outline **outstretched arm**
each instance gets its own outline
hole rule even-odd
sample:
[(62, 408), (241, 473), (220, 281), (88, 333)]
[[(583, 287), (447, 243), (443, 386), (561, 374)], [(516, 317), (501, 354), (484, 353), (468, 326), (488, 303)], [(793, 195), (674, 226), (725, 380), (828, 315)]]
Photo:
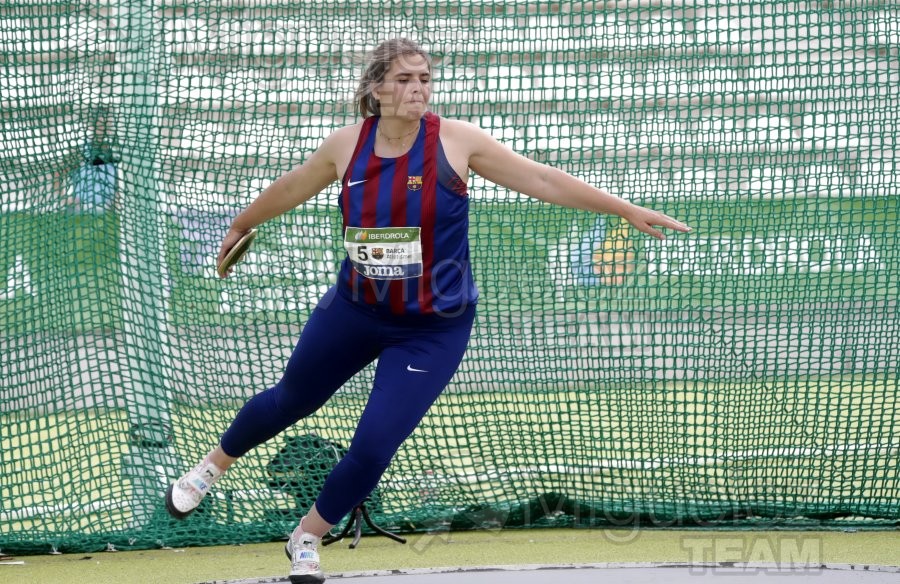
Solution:
[(294, 208), (313, 197), (338, 178), (334, 158), (330, 154), (331, 143), (327, 140), (303, 163), (280, 177), (265, 189), (260, 194), (251, 204), (233, 220), (232, 229), (242, 233)]
[(461, 131), (471, 146), (469, 165), (477, 174), (495, 183), (521, 193), (554, 204), (599, 213), (614, 214), (622, 217), (639, 230), (659, 239), (664, 239), (665, 235), (654, 227), (659, 226), (683, 232), (691, 231), (688, 226), (662, 213), (632, 204), (602, 189), (593, 186), (561, 170), (536, 162), (516, 153), (474, 125), (461, 123)]
[(234, 219), (222, 243), (217, 260), (218, 265), (244, 233), (257, 226), (294, 208), (313, 197), (333, 182), (338, 179), (335, 161), (334, 152), (341, 145), (336, 145), (333, 133), (305, 162), (280, 177), (260, 193), (258, 197)]

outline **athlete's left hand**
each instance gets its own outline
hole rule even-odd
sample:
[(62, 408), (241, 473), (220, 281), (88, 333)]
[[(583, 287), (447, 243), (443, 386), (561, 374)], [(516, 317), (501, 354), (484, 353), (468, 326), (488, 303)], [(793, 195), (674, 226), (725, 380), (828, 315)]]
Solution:
[(692, 229), (685, 224), (660, 212), (635, 205), (631, 205), (628, 211), (621, 215), (626, 221), (638, 230), (661, 240), (666, 237), (662, 232), (654, 228), (654, 226), (659, 226), (682, 232), (688, 232)]

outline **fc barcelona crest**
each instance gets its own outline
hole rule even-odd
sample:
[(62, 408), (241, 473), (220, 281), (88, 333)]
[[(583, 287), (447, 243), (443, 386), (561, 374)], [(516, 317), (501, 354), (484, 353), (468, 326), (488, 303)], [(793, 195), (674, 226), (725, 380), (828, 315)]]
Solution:
[(407, 186), (408, 190), (415, 191), (421, 190), (422, 186), (422, 176), (408, 176), (408, 181)]

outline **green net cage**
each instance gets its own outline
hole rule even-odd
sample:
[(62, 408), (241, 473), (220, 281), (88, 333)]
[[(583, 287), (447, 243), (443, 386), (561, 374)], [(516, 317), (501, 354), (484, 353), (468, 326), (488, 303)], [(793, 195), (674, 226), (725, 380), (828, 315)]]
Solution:
[(678, 217), (695, 229), (660, 241), (641, 235), (623, 221), (541, 203), (470, 176), (471, 243), (480, 303), (471, 345), (458, 374), (383, 476), (371, 509), (380, 525), (401, 532), (527, 527), (894, 528), (900, 523), (900, 354), (897, 144), (900, 133), (900, 7), (896, 2), (675, 0), (596, 2), (176, 0), (6, 1), (0, 8), (0, 551), (26, 553), (255, 542), (286, 537), (321, 484), (322, 474), (305, 472), (302, 444), (348, 445), (369, 392), (372, 369), (361, 371), (321, 410), (249, 453), (216, 485), (200, 509), (183, 522), (168, 518), (161, 501), (165, 487), (211, 449), (245, 399), (277, 382), (298, 335), (318, 298), (333, 284), (342, 255), (337, 184), (301, 207), (262, 226), (252, 251), (228, 280), (215, 277), (215, 257), (230, 220), (270, 182), (308, 157), (331, 131), (358, 120), (351, 101), (368, 51), (386, 38), (406, 37), (419, 41), (435, 60), (432, 112), (475, 123), (513, 149), (628, 199)]

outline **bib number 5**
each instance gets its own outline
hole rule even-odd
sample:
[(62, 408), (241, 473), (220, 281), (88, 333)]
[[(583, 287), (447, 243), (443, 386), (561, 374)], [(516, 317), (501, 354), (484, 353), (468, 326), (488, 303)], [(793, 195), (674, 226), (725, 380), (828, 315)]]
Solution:
[(420, 277), (423, 271), (420, 227), (382, 228), (369, 228), (347, 227), (344, 236), (344, 247), (355, 270), (365, 277), (382, 280), (393, 280)]

